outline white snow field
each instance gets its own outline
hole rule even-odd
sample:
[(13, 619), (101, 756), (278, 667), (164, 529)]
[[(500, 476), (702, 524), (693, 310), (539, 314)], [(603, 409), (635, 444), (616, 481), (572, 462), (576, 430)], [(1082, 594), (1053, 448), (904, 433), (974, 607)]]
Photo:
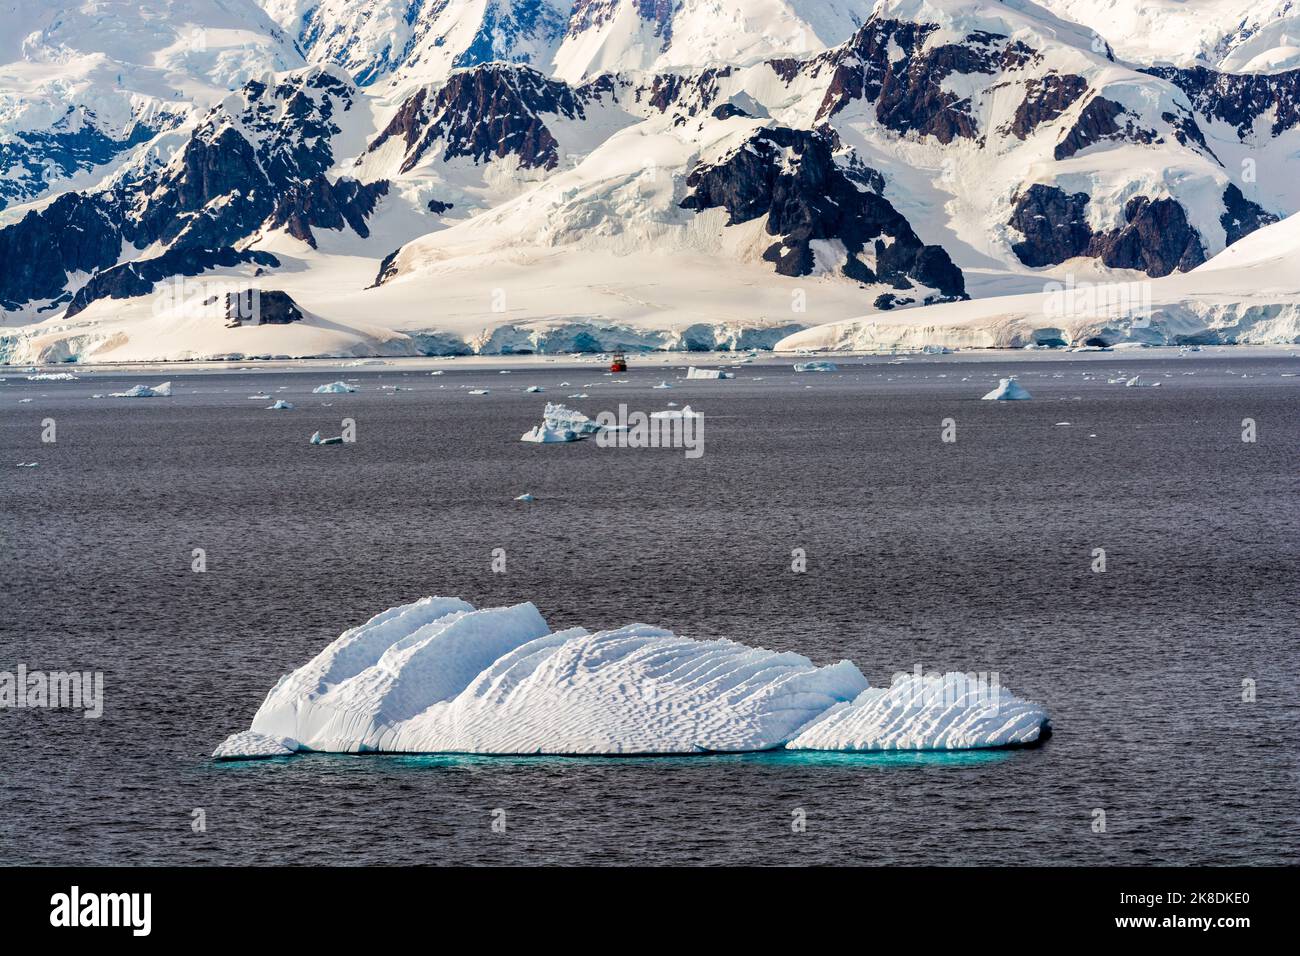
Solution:
[(1033, 743), (1050, 727), (1046, 712), (994, 686), (973, 687), (961, 673), (896, 681), (888, 690), (875, 690), (850, 660), (819, 668), (799, 654), (773, 652), (724, 639), (697, 641), (642, 623), (591, 633), (579, 627), (553, 633), (532, 603), (480, 610), (457, 598), (429, 597), (384, 612), (343, 634), (308, 663), (278, 681), (254, 717), (250, 730), (230, 736), (213, 754), (220, 758), (255, 758), (298, 751), (519, 754), (678, 754), (762, 751), (789, 745), (803, 749), (874, 750), (985, 748)]
[(939, 304), (898, 313), (878, 313), (815, 327), (792, 334), (776, 344), (776, 351), (823, 350), (859, 351), (932, 346), (955, 348), (1015, 348), (1050, 342), (1081, 344), (1096, 338), (1108, 343), (1175, 344), (1205, 336), (1242, 344), (1300, 343), (1300, 217), (1299, 213), (1253, 232), (1194, 270), (1155, 279), (1070, 285), (1046, 277), (1043, 292)]

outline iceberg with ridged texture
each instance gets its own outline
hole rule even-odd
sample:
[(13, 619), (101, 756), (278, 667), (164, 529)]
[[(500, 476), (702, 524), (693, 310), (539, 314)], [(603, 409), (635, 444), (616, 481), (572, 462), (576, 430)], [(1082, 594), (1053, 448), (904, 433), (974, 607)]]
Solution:
[(786, 745), (791, 749), (853, 751), (916, 750), (954, 750), (1027, 745), (1037, 742), (1049, 726), (1042, 708), (1014, 697), (985, 675), (950, 673), (942, 675), (898, 675), (889, 688), (867, 688), (852, 702), (835, 706)]
[(960, 749), (1030, 743), (1047, 727), (1046, 713), (999, 690), (995, 696), (970, 694), (945, 709), (904, 705), (897, 681), (888, 691), (875, 690), (850, 660), (819, 668), (800, 654), (773, 652), (724, 639), (698, 641), (641, 623), (593, 633), (579, 627), (553, 633), (533, 604), (478, 610), (460, 599), (432, 597), (391, 609), (344, 633), (307, 664), (279, 680), (255, 715), (250, 730), (229, 737), (213, 756), (232, 759), (285, 755), (296, 751), (515, 754), (678, 754), (761, 751), (784, 747), (841, 750)]

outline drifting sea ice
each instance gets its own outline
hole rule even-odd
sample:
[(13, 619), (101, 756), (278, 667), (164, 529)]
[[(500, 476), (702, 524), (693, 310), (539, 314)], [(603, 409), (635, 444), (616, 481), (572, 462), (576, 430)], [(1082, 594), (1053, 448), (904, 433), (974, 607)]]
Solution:
[(827, 361), (812, 361), (804, 363), (798, 363), (793, 366), (795, 372), (823, 372), (836, 371), (837, 367), (835, 364)]
[(320, 385), (313, 389), (314, 394), (352, 393), (358, 390), (354, 387), (342, 381), (337, 381), (332, 383)]
[(702, 418), (702, 413), (693, 411), (689, 404), (679, 409), (670, 409), (651, 413), (648, 418), (655, 419), (671, 419)]
[(1028, 400), (1032, 397), (1029, 392), (1012, 378), (1001, 378), (997, 388), (982, 396), (982, 400), (995, 400), (999, 401), (1018, 400)]
[(944, 697), (965, 675), (905, 676), (887, 689), (875, 689), (849, 660), (818, 668), (800, 654), (773, 652), (727, 640), (696, 641), (641, 623), (593, 633), (579, 627), (553, 633), (533, 604), (478, 610), (456, 598), (430, 597), (386, 611), (343, 634), (309, 662), (276, 683), (255, 715), (250, 730), (230, 737), (213, 755), (221, 758), (258, 757), (295, 751), (520, 754), (679, 754), (759, 751), (789, 746), (801, 749), (864, 750), (980, 748), (1033, 743), (1049, 729), (1047, 713), (999, 688), (962, 686), (956, 699)]
[(547, 402), (545, 406), (543, 422), (522, 435), (520, 441), (536, 443), (563, 443), (577, 441), (585, 438), (599, 430), (599, 426), (582, 413), (572, 410), (561, 404)]
[(291, 410), (295, 407), (293, 404), (282, 399), (277, 399), (272, 406), (267, 406), (267, 410)]
[(687, 369), (686, 379), (730, 379), (734, 378), (734, 373), (718, 369), (708, 369), (691, 366)]
[(111, 393), (111, 397), (142, 398), (161, 397), (171, 397), (172, 393), (171, 381), (168, 381), (152, 387), (143, 385), (137, 385), (123, 392)]

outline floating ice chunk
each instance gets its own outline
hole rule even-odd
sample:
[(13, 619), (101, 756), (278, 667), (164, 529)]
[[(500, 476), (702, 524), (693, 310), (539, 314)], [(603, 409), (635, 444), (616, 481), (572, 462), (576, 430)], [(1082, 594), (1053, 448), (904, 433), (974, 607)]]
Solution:
[(795, 372), (823, 372), (836, 371), (837, 367), (835, 364), (827, 361), (811, 361), (804, 363), (796, 363), (793, 367)]
[(582, 440), (585, 436), (568, 429), (557, 429), (541, 424), (534, 427), (520, 437), (520, 441), (531, 443), (568, 443)]
[(295, 407), (293, 404), (282, 399), (277, 399), (272, 406), (267, 406), (267, 410), (291, 410)]
[(734, 373), (725, 371), (720, 369), (708, 369), (691, 366), (687, 369), (686, 379), (730, 379), (734, 378)]
[(319, 431), (315, 431), (310, 438), (310, 443), (314, 445), (333, 445), (343, 443), (343, 436), (336, 436), (327, 438), (323, 437)]
[(530, 493), (524, 493), (514, 499), (516, 501), (530, 503), (535, 501), (535, 497)]
[(1047, 713), (1038, 705), (1023, 701), (1001, 688), (996, 678), (954, 672), (941, 675), (898, 674), (890, 688), (867, 688), (851, 702), (831, 708), (790, 742), (789, 749), (867, 751), (902, 750), (956, 750), (1024, 745), (1036, 742), (1051, 728)]
[(263, 759), (290, 755), (299, 749), (299, 743), (289, 738), (274, 737), (253, 731), (245, 731), (231, 736), (216, 748), (212, 756), (218, 759), (237, 760)]
[(472, 389), (467, 392), (467, 394), (474, 395), (485, 395), (490, 394), (490, 389)]
[(321, 385), (313, 389), (313, 394), (353, 393), (357, 391), (356, 387), (342, 381), (335, 382)]
[(534, 385), (529, 387), (525, 389), (526, 392), (531, 393), (540, 393), (544, 391), (543, 387)]
[(59, 372), (51, 373), (50, 372), (33, 374), (26, 376), (28, 381), (74, 381), (78, 380), (78, 376), (72, 373), (66, 372)]
[(275, 747), (332, 752), (391, 752), (533, 754), (697, 753), (766, 750), (787, 745), (801, 749), (958, 749), (1025, 744), (1038, 740), (1049, 727), (1045, 711), (1003, 692), (997, 683), (955, 686), (957, 675), (901, 677), (888, 690), (874, 690), (849, 660), (820, 668), (796, 653), (777, 653), (727, 640), (696, 641), (641, 623), (592, 634), (580, 628), (553, 633), (532, 604), (478, 611), (456, 598), (428, 598), (383, 613), (342, 635), (307, 664), (277, 682), (252, 720), (251, 733), (232, 736), (216, 753), (229, 757)]
[(1032, 397), (1029, 392), (1016, 382), (1014, 377), (1000, 379), (999, 386), (982, 397), (983, 400), (996, 400), (1000, 401), (1015, 400), (1027, 400)]
[(1162, 383), (1158, 381), (1152, 382), (1143, 380), (1140, 376), (1134, 376), (1128, 379), (1124, 383), (1126, 387), (1159, 387)]
[(660, 383), (651, 387), (654, 389), (670, 389), (674, 387), (665, 381), (661, 381)]
[(521, 436), (520, 441), (538, 443), (563, 443), (581, 440), (600, 430), (600, 426), (581, 413), (570, 409), (560, 404), (548, 402), (545, 406), (543, 422)]
[(172, 393), (171, 381), (168, 381), (152, 387), (143, 385), (137, 385), (123, 392), (110, 393), (112, 397), (142, 398), (157, 397), (171, 397)]
[(670, 409), (649, 414), (649, 418), (654, 419), (670, 419), (703, 418), (702, 413), (696, 412), (692, 410), (689, 404), (679, 409)]

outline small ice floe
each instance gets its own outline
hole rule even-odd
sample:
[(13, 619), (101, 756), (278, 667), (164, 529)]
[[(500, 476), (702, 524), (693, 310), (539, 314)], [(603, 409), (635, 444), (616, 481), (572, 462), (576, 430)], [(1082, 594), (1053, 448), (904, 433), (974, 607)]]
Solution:
[(74, 381), (78, 380), (78, 376), (72, 373), (66, 372), (61, 372), (51, 373), (47, 372), (45, 373), (39, 373), (26, 376), (28, 381)]
[(242, 760), (265, 759), (292, 755), (301, 745), (291, 738), (276, 737), (249, 730), (232, 735), (216, 748), (212, 756), (219, 760)]
[(651, 387), (654, 389), (670, 389), (674, 387), (665, 381), (662, 381), (658, 384)]
[(293, 404), (282, 399), (277, 399), (271, 406), (267, 406), (267, 410), (291, 410), (295, 407)]
[(530, 503), (535, 501), (535, 497), (530, 493), (524, 493), (513, 500), (526, 503)]
[(654, 412), (648, 416), (652, 419), (675, 419), (698, 418), (702, 417), (702, 413), (696, 412), (692, 410), (689, 404), (679, 409), (672, 409)]
[(535, 386), (530, 386), (525, 389), (525, 392), (530, 393), (540, 393), (544, 391), (544, 387), (533, 385)]
[(18, 467), (30, 468), (34, 468), (39, 466), (39, 462), (32, 461), (34, 462), (20, 462), (16, 463)]
[(315, 431), (310, 438), (310, 443), (314, 445), (334, 445), (343, 443), (343, 438), (341, 435), (327, 438), (323, 437), (319, 431)]
[(1124, 382), (1126, 387), (1159, 387), (1162, 383), (1158, 381), (1147, 381), (1142, 379), (1140, 375), (1128, 379)]
[(567, 443), (581, 440), (598, 431), (600, 426), (581, 413), (570, 409), (562, 405), (548, 402), (545, 407), (543, 422), (522, 435), (520, 441), (534, 443)]
[(321, 385), (313, 389), (314, 394), (352, 393), (357, 391), (356, 387), (342, 381), (335, 382)]
[(691, 366), (687, 369), (686, 379), (708, 379), (712, 380), (725, 379), (734, 379), (734, 373), (718, 369), (708, 369)]
[(485, 395), (490, 394), (490, 389), (473, 389), (468, 391), (467, 394), (472, 395)]
[(1001, 378), (997, 388), (982, 396), (982, 400), (1008, 401), (1013, 400), (1027, 400), (1032, 397), (1028, 391), (1016, 382), (1014, 377)]
[(826, 361), (809, 361), (811, 362), (798, 363), (793, 366), (795, 372), (825, 372), (836, 371), (837, 367), (834, 363)]
[(23, 398), (19, 400), (19, 403), (30, 403), (34, 400), (30, 398)]
[(257, 394), (248, 396), (248, 400), (270, 400), (270, 394)]
[(431, 376), (440, 376), (445, 374), (444, 370), (434, 370), (427, 373)]
[(172, 386), (170, 381), (152, 387), (143, 385), (137, 385), (123, 392), (110, 393), (112, 397), (138, 398), (171, 397), (172, 393)]
[(566, 396), (571, 399), (584, 399), (588, 398), (588, 394), (584, 392), (585, 393), (577, 393)]
[(1058, 422), (1053, 424), (1058, 427), (1063, 426), (1069, 426), (1073, 423), (1066, 421)]

